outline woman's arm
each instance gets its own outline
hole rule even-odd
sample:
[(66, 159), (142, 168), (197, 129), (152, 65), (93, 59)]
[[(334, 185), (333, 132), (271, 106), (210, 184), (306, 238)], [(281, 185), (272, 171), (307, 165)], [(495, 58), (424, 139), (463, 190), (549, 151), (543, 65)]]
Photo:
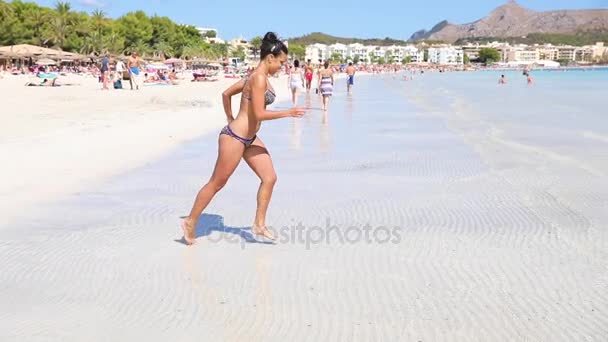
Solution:
[(318, 78), (317, 76), (318, 80), (317, 87), (318, 88), (320, 89), (321, 83), (321, 70), (319, 70), (318, 73)]
[(234, 120), (232, 109), (232, 104), (231, 100), (232, 96), (242, 92), (246, 81), (245, 79), (241, 79), (241, 80), (237, 82), (223, 92), (222, 95), (223, 105), (226, 116), (229, 123)]
[(252, 111), (257, 120), (264, 121), (288, 117), (300, 117), (304, 114), (304, 110), (301, 108), (292, 108), (288, 110), (280, 111), (270, 111), (266, 110), (265, 99), (265, 95), (267, 88), (267, 80), (265, 76), (261, 74), (258, 74), (250, 78), (251, 98)]

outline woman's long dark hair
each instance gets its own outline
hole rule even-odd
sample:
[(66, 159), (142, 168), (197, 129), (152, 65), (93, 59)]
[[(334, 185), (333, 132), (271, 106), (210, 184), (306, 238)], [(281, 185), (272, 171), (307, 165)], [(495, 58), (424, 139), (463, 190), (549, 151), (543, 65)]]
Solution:
[(283, 53), (288, 54), (288, 48), (283, 42), (278, 39), (276, 34), (272, 32), (268, 32), (264, 37), (261, 44), (260, 49), (260, 58), (263, 59), (267, 56), (271, 54), (276, 57)]

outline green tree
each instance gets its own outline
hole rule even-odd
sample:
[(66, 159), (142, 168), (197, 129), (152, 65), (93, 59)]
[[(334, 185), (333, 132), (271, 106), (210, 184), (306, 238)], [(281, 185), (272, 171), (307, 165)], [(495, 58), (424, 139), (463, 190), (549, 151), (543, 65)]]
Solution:
[(464, 53), (463, 58), (464, 65), (465, 64), (467, 65), (470, 64), (470, 58), (467, 53)]
[(242, 46), (238, 46), (238, 48), (233, 52), (233, 56), (240, 59), (239, 60), (242, 62), (246, 59), (246, 52), (244, 47)]
[(481, 48), (479, 52), (479, 56), (478, 60), (483, 63), (487, 64), (491, 64), (501, 60), (499, 51), (493, 48)]
[(297, 44), (290, 44), (289, 47), (289, 53), (294, 59), (298, 59), (302, 60), (304, 59), (306, 54), (306, 50), (304, 46)]
[(401, 63), (405, 65), (406, 64), (408, 64), (412, 62), (412, 57), (410, 56), (406, 56), (406, 57), (402, 59)]
[(134, 51), (137, 51), (143, 55), (145, 50), (149, 54), (150, 46), (150, 41), (152, 40), (154, 31), (151, 21), (143, 11), (139, 11), (135, 12), (131, 12), (117, 19), (119, 34), (123, 36), (125, 41), (125, 45), (124, 47), (127, 53)]
[(71, 5), (67, 2), (58, 1), (55, 5), (55, 15), (52, 22), (51, 27), (51, 32), (50, 39), (55, 47), (63, 49), (66, 43), (68, 37), (69, 31), (72, 25), (71, 9)]
[(335, 52), (331, 54), (330, 59), (332, 63), (341, 63), (342, 61), (342, 55), (339, 53)]
[(257, 59), (258, 57), (262, 41), (262, 37), (259, 36), (253, 37), (250, 42), (250, 43), (252, 46), (253, 53), (255, 58)]
[(174, 51), (172, 47), (169, 43), (164, 41), (159, 41), (161, 42), (156, 43), (152, 48), (154, 55), (163, 59), (166, 59), (171, 57), (174, 56)]
[(13, 14), (11, 4), (4, 2), (6, 1), (0, 0), (0, 19), (4, 19), (7, 18)]
[(378, 64), (382, 65), (386, 64), (386, 61), (384, 57), (380, 57), (377, 61)]
[(210, 31), (205, 32), (203, 36), (203, 37), (208, 38), (215, 38), (217, 37), (217, 33), (214, 31), (210, 30)]
[(359, 55), (355, 55), (353, 59), (353, 64), (355, 64), (355, 65), (359, 63), (360, 61), (360, 57)]
[(428, 62), (429, 60), (429, 53), (428, 49), (425, 49), (424, 52), (424, 57), (423, 55), (424, 62)]
[(104, 11), (100, 10), (96, 10), (94, 11), (93, 11), (90, 20), (91, 18), (91, 28), (95, 31), (101, 34), (102, 34), (104, 30), (107, 26), (107, 21), (106, 14)]
[(369, 59), (371, 64), (372, 64), (376, 63), (377, 59), (376, 54), (375, 56), (374, 52), (369, 52)]

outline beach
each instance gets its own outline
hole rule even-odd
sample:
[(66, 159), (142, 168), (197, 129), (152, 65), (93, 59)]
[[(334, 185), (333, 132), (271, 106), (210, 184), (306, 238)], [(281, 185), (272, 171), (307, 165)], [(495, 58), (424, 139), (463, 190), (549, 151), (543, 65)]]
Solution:
[[(604, 114), (605, 72), (534, 73), (536, 84), (529, 86), (516, 72), (508, 73), (508, 84), (497, 85), (499, 74), (487, 72), (418, 75), (406, 82), (397, 74), (357, 76), (352, 94), (347, 94), (344, 79), (338, 79), (328, 113), (323, 113), (318, 95), (301, 96), (300, 103), (310, 108), (303, 118), (264, 122), (259, 135), (272, 155), (278, 177), (267, 223), (279, 235), (276, 243), (255, 239), (250, 231), (259, 181), (244, 162), (206, 210), (197, 227), (198, 244), (186, 247), (179, 227), (180, 217), (188, 214), (196, 193), (212, 172), (217, 154), (217, 134), (225, 121), (219, 93), (234, 80), (145, 88), (140, 91), (102, 92), (94, 79), (81, 79), (82, 87), (26, 88), (22, 79), (0, 79), (3, 103), (0, 151), (11, 162), (0, 170), (3, 218), (0, 227), (0, 341), (197, 341), (201, 340), (242, 341), (396, 340), (414, 341), (605, 341), (608, 337), (608, 124)], [(290, 107), (285, 77), (271, 80), (279, 95), (275, 110)]]
[(63, 196), (87, 187), (95, 182), (145, 164), (169, 151), (180, 143), (212, 131), (219, 130), (226, 122), (222, 106), (221, 92), (235, 81), (222, 78), (217, 82), (190, 82), (186, 79), (178, 86), (144, 86), (140, 91), (122, 90), (101, 91), (101, 85), (96, 78), (89, 76), (70, 75), (59, 78), (60, 82), (79, 84), (75, 86), (51, 87), (24, 87), (30, 76), (8, 77), (0, 81), (0, 91), (3, 95), (2, 127), (0, 137), (0, 150), (9, 162), (0, 171), (0, 177), (11, 180), (3, 183), (0, 189), (0, 204), (4, 209), (5, 223), (18, 218), (23, 208)]

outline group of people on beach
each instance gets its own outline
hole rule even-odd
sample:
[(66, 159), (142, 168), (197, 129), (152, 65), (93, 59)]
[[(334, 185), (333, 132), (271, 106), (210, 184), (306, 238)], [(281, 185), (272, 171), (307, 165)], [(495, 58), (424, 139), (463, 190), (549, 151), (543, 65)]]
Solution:
[[(288, 71), (288, 86), (292, 95), (292, 102), (293, 106), (297, 106), (298, 100), (298, 95), (300, 91), (305, 89), (307, 93), (311, 92), (314, 73), (314, 67), (309, 59), (303, 67), (301, 67), (299, 60), (294, 60), (293, 65)], [(327, 112), (330, 98), (333, 94), (335, 80), (334, 75), (336, 71), (330, 64), (329, 61), (325, 61), (322, 68), (317, 71), (317, 78), (318, 82), (315, 92), (323, 98), (322, 110)], [(350, 93), (354, 84), (354, 78), (356, 70), (351, 61), (345, 70), (346, 74), (347, 92)]]
[(102, 85), (102, 90), (110, 90), (109, 86), (111, 83), (114, 89), (123, 89), (122, 80), (128, 78), (129, 80), (131, 90), (138, 90), (142, 84), (146, 80), (141, 73), (144, 61), (139, 56), (137, 52), (133, 51), (127, 60), (127, 66), (122, 60), (117, 59), (112, 67), (108, 53), (102, 57), (100, 64), (100, 73), (99, 80)]

